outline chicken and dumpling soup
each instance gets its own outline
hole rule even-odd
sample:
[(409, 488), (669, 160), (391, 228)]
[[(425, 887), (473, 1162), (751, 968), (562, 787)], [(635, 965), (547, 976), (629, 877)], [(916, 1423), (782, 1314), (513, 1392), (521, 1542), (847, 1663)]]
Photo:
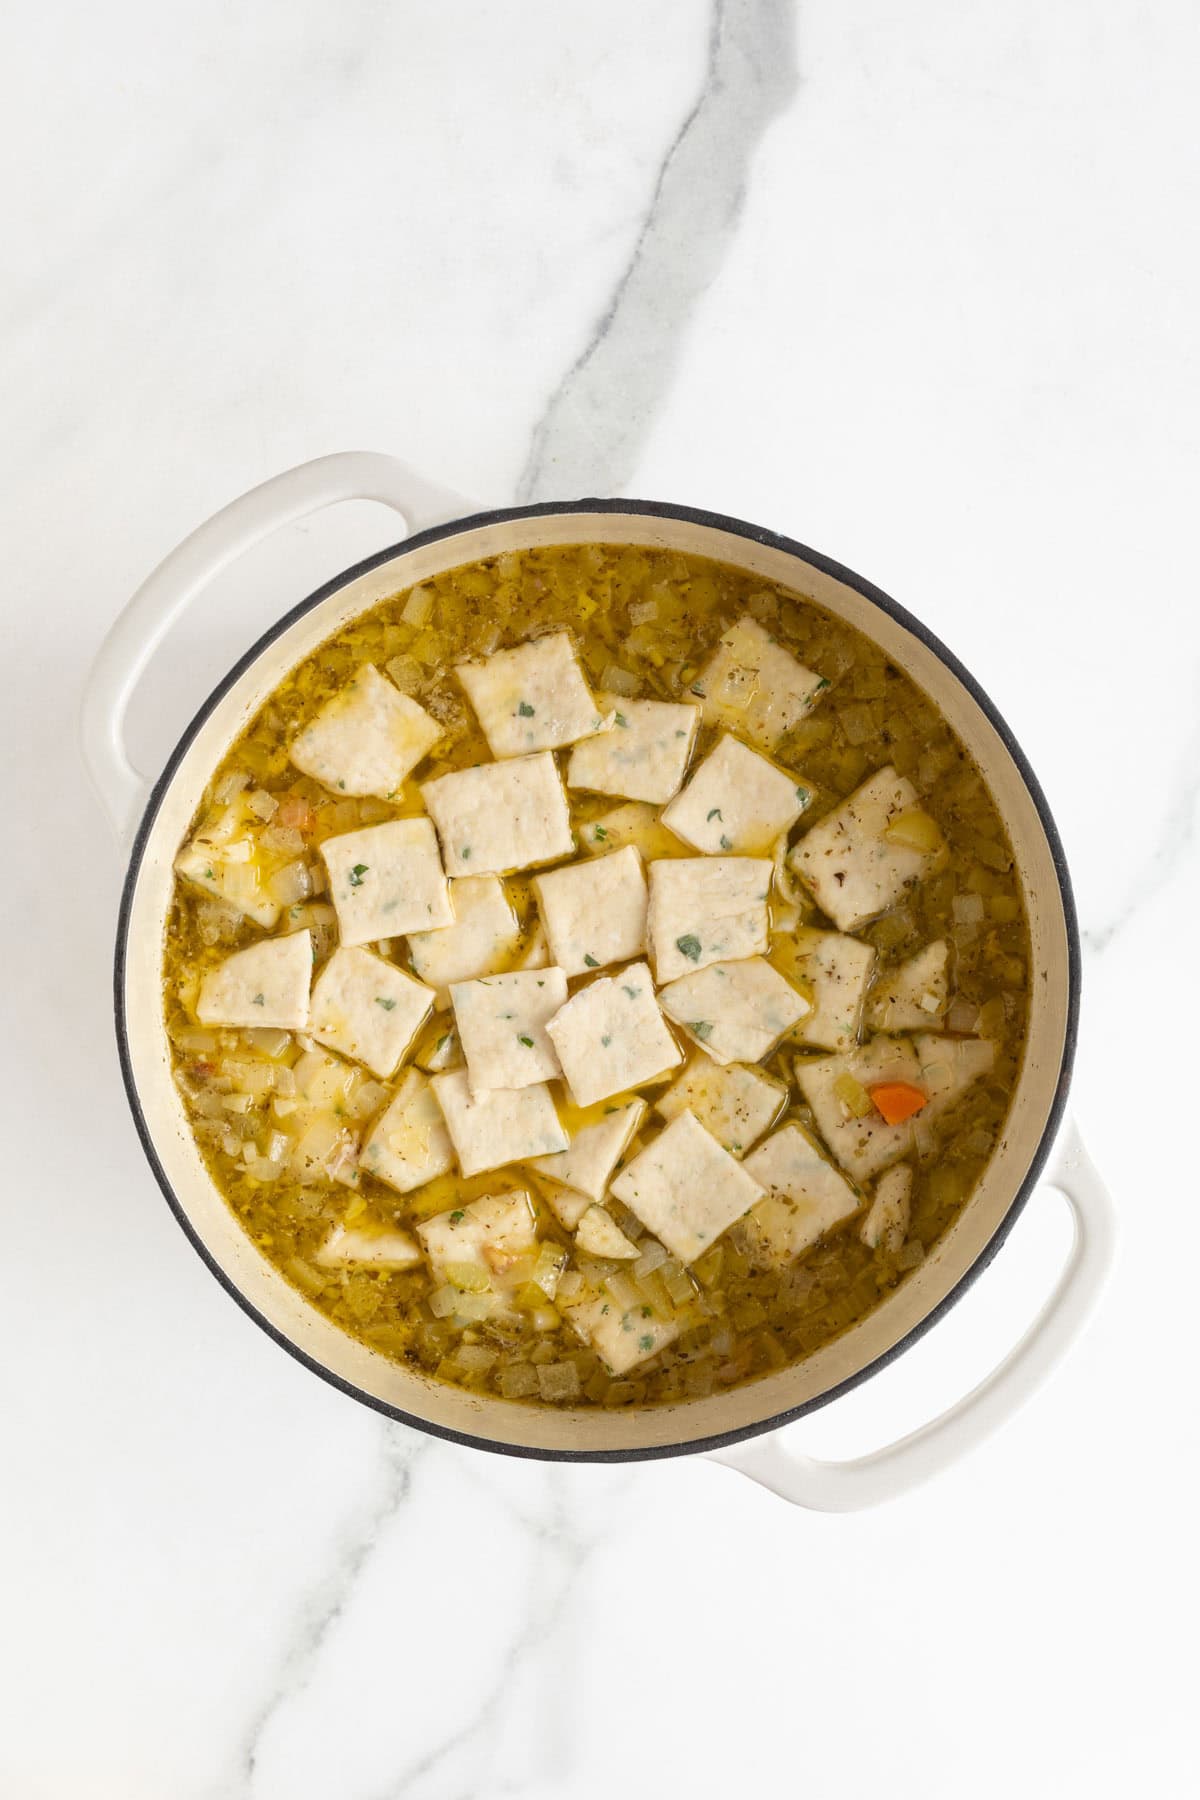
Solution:
[(706, 1397), (803, 1358), (873, 1309), (919, 1265), (967, 1201), (1002, 1128), (1023, 1053), (1029, 965), (1027, 929), (1011, 848), (983, 778), (936, 708), (874, 645), (804, 598), (708, 560), (653, 549), (583, 545), (502, 555), (449, 572), (384, 602), (324, 644), (279, 687), (223, 761), (179, 853), (165, 953), (165, 1006), (178, 1090), (213, 1179), (258, 1250), (328, 1318), (384, 1356), (467, 1388), (527, 1404), (618, 1407)]

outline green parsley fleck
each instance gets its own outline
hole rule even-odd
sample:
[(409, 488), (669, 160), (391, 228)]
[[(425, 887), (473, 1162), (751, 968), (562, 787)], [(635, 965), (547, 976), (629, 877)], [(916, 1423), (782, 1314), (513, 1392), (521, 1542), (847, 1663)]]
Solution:
[(532, 1038), (523, 1034), (517, 1034), (519, 1043), (526, 1047), (533, 1048), (534, 1042)]
[(687, 736), (687, 732), (682, 729), (677, 729), (674, 734), (676, 738), (683, 738)]
[(689, 1023), (688, 1029), (697, 1037), (705, 1042), (710, 1036), (713, 1029), (712, 1022), (701, 1020)]
[(606, 840), (609, 834), (607, 828), (597, 823), (593, 828), (593, 836), (595, 841), (602, 841)]
[(447, 1033), (438, 1039), (435, 1048), (435, 1054), (440, 1053), (450, 1041), (451, 1037), (451, 1033)]
[(593, 968), (599, 967), (598, 960), (593, 957), (590, 953), (585, 953), (583, 959), (586, 966)]
[(360, 863), (351, 869), (348, 876), (349, 886), (356, 888), (362, 884), (363, 877), (370, 867)]
[(610, 1046), (612, 1041), (610, 1035), (603, 1035), (601, 1039), (601, 1045), (606, 1048)]
[(632, 986), (623, 984), (623, 992), (632, 1000), (638, 997), (640, 993), (640, 989)]
[(706, 816), (706, 822), (710, 822), (715, 818), (724, 820), (721, 808), (714, 808), (710, 810)]
[(345, 782), (343, 779), (339, 779), (337, 785), (339, 789), (344, 791), (345, 787)]
[(697, 682), (692, 684), (689, 691), (694, 695), (702, 698), (706, 696), (705, 689), (701, 683)]
[(460, 848), (459, 853), (460, 859), (465, 861), (470, 859), (472, 853), (470, 845), (465, 845)]
[(615, 723), (620, 728), (628, 728), (628, 720), (622, 712), (618, 711), (615, 714)]
[(642, 1317), (647, 1318), (652, 1317), (652, 1308), (648, 1305), (643, 1305), (641, 1309)]
[(376, 1003), (380, 1005), (384, 1010), (389, 1012), (395, 1009), (396, 1003), (395, 999), (381, 996), (376, 996)]
[(535, 712), (534, 706), (529, 705), (526, 701), (520, 700), (518, 707), (518, 715), (522, 717), (533, 717)]
[(458, 1209), (451, 1212), (449, 1222), (452, 1226), (459, 1225), (465, 1216), (465, 1210)]
[(808, 804), (809, 796), (809, 790), (801, 785), (797, 785), (795, 790), (797, 801), (802, 805)]
[(730, 851), (733, 847), (732, 842), (725, 834), (721, 834), (719, 841), (720, 848), (725, 851)]
[(644, 1352), (650, 1352), (654, 1346), (654, 1337), (650, 1334), (645, 1334), (639, 1338), (639, 1349)]
[(264, 994), (260, 992), (253, 997), (253, 1004), (257, 1006), (265, 1006), (265, 998)]
[(676, 939), (676, 947), (689, 961), (698, 962), (702, 947), (699, 938), (693, 934), (688, 934)]

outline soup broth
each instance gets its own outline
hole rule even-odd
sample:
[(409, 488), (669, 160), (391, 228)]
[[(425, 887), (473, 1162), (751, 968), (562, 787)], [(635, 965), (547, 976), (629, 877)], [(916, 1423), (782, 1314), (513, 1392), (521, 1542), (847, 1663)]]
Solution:
[(706, 559), (635, 547), (586, 545), (512, 553), (459, 568), (387, 600), (329, 640), (280, 685), (216, 771), (180, 855), (165, 948), (164, 1003), (178, 1089), (214, 1182), (257, 1247), (323, 1313), (381, 1354), (454, 1383), (526, 1404), (620, 1407), (708, 1396), (803, 1358), (864, 1317), (918, 1266), (964, 1206), (1003, 1129), (1024, 1046), (1030, 954), (1012, 849), (982, 776), (933, 703), (871, 643), (808, 599)]

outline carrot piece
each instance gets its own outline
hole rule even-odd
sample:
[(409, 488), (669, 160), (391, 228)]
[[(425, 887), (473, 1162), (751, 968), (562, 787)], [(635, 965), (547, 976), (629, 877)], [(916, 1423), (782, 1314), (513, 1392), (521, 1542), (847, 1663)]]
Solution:
[(899, 1124), (914, 1116), (927, 1105), (927, 1095), (914, 1085), (900, 1081), (875, 1084), (867, 1089), (875, 1107), (889, 1125)]

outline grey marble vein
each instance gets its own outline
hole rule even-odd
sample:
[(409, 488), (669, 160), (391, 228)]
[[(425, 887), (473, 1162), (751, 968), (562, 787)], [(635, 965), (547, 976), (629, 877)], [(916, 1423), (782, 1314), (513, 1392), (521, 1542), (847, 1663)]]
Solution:
[[(568, 1480), (562, 1471), (550, 1467), (544, 1471), (543, 1491), (549, 1501), (544, 1516), (531, 1516), (528, 1508), (512, 1509), (536, 1550), (527, 1604), (514, 1620), (513, 1633), (497, 1663), (495, 1675), (480, 1696), (469, 1703), (462, 1724), (393, 1777), (371, 1800), (474, 1800), (481, 1790), (498, 1797), (511, 1788), (489, 1769), (486, 1791), (479, 1786), (478, 1763), (485, 1756), (515, 1684), (522, 1678), (532, 1657), (551, 1651), (554, 1661), (545, 1678), (547, 1688), (556, 1687), (560, 1692), (544, 1692), (541, 1712), (545, 1722), (538, 1735), (538, 1749), (544, 1760), (559, 1766), (536, 1771), (544, 1778), (562, 1774), (568, 1752), (565, 1743), (555, 1740), (566, 1719), (566, 1667), (563, 1658), (570, 1648), (557, 1637), (585, 1564), (607, 1535), (603, 1529), (587, 1531), (575, 1519)], [(497, 1504), (496, 1497), (489, 1493), (489, 1504)]]
[(381, 1476), (343, 1539), (336, 1557), (316, 1588), (305, 1597), (297, 1620), (287, 1635), (280, 1665), (273, 1675), (265, 1698), (243, 1734), (237, 1772), (239, 1790), (252, 1792), (262, 1740), (280, 1709), (305, 1685), (318, 1660), (329, 1633), (343, 1611), (386, 1523), (410, 1495), (415, 1467), (433, 1448), (433, 1441), (397, 1425), (384, 1426)]
[(618, 493), (630, 477), (640, 449), (672, 379), (682, 336), (698, 300), (717, 273), (737, 227), (754, 152), (771, 119), (786, 107), (797, 86), (793, 0), (716, 0), (711, 23), (706, 71), (699, 96), (662, 160), (645, 218), (627, 264), (579, 356), (558, 385), (536, 427), (517, 495), (520, 500)]
[(1087, 950), (1094, 954), (1102, 953), (1178, 874), (1197, 848), (1200, 805), (1200, 678), (1192, 710), (1193, 726), (1178, 758), (1168, 790), (1168, 804), (1156, 847), (1140, 866), (1133, 885), (1107, 919), (1082, 931), (1082, 939)]

